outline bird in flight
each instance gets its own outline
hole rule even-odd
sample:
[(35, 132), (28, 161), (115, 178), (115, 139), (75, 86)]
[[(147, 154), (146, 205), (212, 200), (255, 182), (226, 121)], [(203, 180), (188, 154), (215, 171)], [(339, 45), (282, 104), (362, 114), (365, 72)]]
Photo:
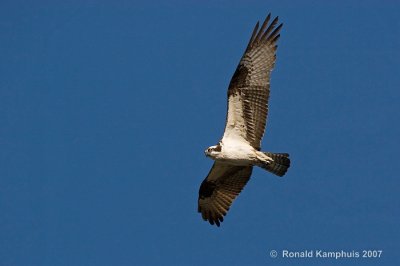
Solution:
[(222, 138), (217, 145), (205, 149), (205, 155), (215, 161), (205, 180), (201, 184), (199, 191), (198, 206), (198, 212), (201, 213), (203, 219), (213, 225), (219, 226), (234, 200), (242, 190), (250, 178), (254, 166), (260, 167), (278, 176), (283, 176), (286, 172), (290, 165), (289, 154), (285, 153), (261, 152), (261, 141), (264, 134), (268, 109), (268, 102), (270, 90), (270, 74), (274, 66), (276, 58), (277, 42), (280, 36), (281, 24), (276, 27), (278, 20), (278, 16), (269, 23), (272, 15), (268, 14), (260, 29), (258, 21), (255, 27), (246, 49), (233, 75), (228, 88), (228, 107), (225, 130)]

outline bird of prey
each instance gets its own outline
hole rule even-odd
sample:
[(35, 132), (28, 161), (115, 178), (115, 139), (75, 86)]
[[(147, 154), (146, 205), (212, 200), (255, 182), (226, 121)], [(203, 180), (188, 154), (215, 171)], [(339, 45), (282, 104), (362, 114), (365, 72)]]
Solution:
[(222, 138), (217, 145), (205, 149), (205, 155), (215, 161), (205, 180), (201, 184), (199, 191), (198, 206), (198, 212), (201, 213), (203, 219), (211, 224), (219, 226), (234, 200), (242, 190), (250, 178), (254, 166), (260, 167), (278, 176), (283, 176), (286, 172), (290, 165), (289, 154), (285, 153), (261, 152), (261, 140), (264, 134), (268, 109), (268, 102), (270, 90), (270, 74), (274, 66), (276, 58), (277, 42), (280, 36), (281, 23), (277, 28), (278, 16), (270, 24), (271, 15), (269, 14), (259, 29), (259, 21), (255, 26), (246, 49), (231, 79), (227, 93), (228, 99), (228, 109), (225, 130)]

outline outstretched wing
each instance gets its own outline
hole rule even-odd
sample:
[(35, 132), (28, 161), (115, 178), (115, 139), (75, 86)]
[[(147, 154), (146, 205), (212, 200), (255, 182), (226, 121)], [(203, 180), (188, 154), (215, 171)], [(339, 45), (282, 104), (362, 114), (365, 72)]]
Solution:
[(210, 171), (208, 175), (202, 183), (199, 190), (198, 207), (198, 212), (202, 213), (202, 218), (206, 221), (208, 220), (210, 224), (220, 226), (220, 222), (222, 222), (232, 203), (242, 190), (250, 178), (252, 171), (252, 166), (235, 166), (226, 164), (216, 161)]
[(260, 149), (261, 141), (264, 134), (268, 109), (268, 103), (270, 88), (270, 74), (275, 64), (276, 56), (277, 42), (280, 36), (279, 32), (282, 26), (282, 24), (275, 28), (278, 21), (278, 16), (268, 25), (271, 16), (269, 14), (259, 30), (259, 21), (256, 25), (244, 54), (231, 80), (228, 91), (228, 111), (226, 125), (224, 135), (222, 141), (227, 138), (236, 139), (246, 141), (256, 149)]

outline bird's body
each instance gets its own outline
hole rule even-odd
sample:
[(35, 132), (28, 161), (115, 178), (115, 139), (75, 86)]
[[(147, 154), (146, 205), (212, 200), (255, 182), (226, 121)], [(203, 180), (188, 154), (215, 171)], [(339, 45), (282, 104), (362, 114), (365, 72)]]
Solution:
[(259, 23), (257, 23), (245, 52), (231, 80), (228, 90), (228, 110), (224, 135), (217, 145), (209, 147), (205, 152), (206, 156), (214, 160), (214, 164), (206, 178), (202, 183), (199, 191), (198, 210), (202, 215), (203, 219), (219, 226), (234, 200), (244, 187), (250, 178), (254, 166), (258, 166), (278, 176), (283, 176), (286, 172), (290, 165), (289, 155), (285, 153), (261, 152), (261, 140), (264, 134), (268, 109), (268, 103), (270, 88), (270, 73), (275, 63), (277, 42), (282, 24), (275, 28), (278, 18), (274, 19), (268, 26), (270, 16), (269, 14), (258, 32)]
[(220, 142), (217, 146), (213, 146), (209, 148), (221, 146), (221, 151), (213, 153), (212, 152), (208, 153), (206, 149), (206, 156), (210, 157), (214, 160), (217, 160), (224, 163), (236, 166), (251, 166), (264, 161), (273, 160), (267, 156), (263, 153), (256, 150), (250, 145), (248, 143), (236, 140), (237, 139), (227, 138), (224, 142)]
[(229, 164), (236, 165), (249, 165), (256, 157), (256, 155), (253, 147), (252, 147), (246, 143), (241, 142), (231, 139), (220, 144), (221, 146), (221, 152), (205, 154), (210, 157), (214, 160), (217, 160), (225, 162)]

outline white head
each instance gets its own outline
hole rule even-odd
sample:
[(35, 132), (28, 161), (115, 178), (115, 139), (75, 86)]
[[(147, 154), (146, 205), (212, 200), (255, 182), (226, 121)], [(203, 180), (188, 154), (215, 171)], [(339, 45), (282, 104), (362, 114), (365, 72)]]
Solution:
[(220, 144), (212, 146), (211, 146), (205, 150), (205, 155), (208, 157), (214, 158), (219, 154), (220, 154), (222, 148)]

